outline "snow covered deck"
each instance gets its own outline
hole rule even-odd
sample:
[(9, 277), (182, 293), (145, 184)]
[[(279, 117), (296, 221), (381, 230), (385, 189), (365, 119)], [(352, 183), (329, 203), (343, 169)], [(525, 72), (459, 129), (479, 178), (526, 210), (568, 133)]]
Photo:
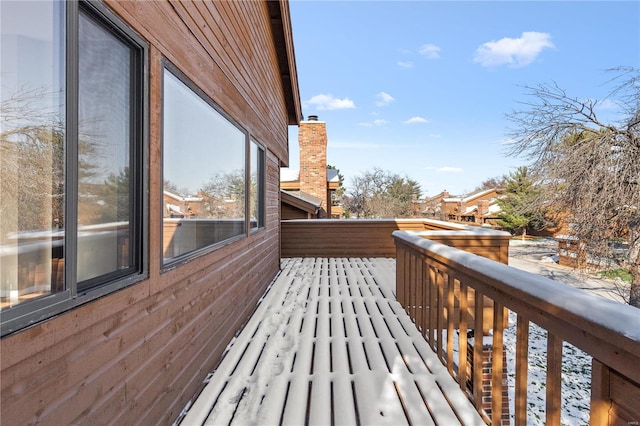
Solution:
[(395, 297), (395, 261), (391, 259), (331, 258), (283, 259), (282, 270), (244, 329), (231, 345), (219, 368), (208, 379), (208, 383), (181, 422), (185, 425), (216, 424), (409, 424), (484, 424), (478, 413), (424, 339)]

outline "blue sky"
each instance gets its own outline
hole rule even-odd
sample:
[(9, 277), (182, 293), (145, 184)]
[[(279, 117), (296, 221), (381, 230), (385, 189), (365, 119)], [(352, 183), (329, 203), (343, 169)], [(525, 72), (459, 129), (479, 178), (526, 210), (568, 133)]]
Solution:
[[(304, 116), (315, 114), (328, 125), (328, 162), (341, 170), (348, 188), (353, 177), (376, 166), (418, 180), (426, 197), (446, 189), (455, 194), (471, 191), (486, 178), (503, 175), (526, 162), (522, 159), (507, 157), (503, 152), (510, 124), (504, 117), (527, 99), (523, 85), (555, 82), (572, 96), (604, 101), (611, 88), (605, 84), (611, 77), (605, 70), (619, 66), (640, 67), (640, 2), (544, 1), (529, 2), (509, 1), (481, 2), (439, 1), (316, 1), (292, 0), (290, 4), (299, 84)], [(290, 129), (290, 167), (298, 168), (297, 126)], [(602, 117), (616, 117), (616, 104), (605, 100), (600, 111)]]

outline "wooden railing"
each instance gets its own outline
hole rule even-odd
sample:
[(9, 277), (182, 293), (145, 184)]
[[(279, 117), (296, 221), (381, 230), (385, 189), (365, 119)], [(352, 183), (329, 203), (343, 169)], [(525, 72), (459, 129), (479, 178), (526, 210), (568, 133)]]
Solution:
[[(492, 329), (491, 413), (500, 413), (503, 406), (503, 334), (507, 309), (517, 313), (514, 416), (516, 425), (526, 425), (529, 323), (533, 322), (548, 332), (546, 355), (547, 372), (546, 393), (546, 425), (560, 425), (561, 402), (562, 346), (564, 340), (592, 355), (590, 425), (622, 424), (637, 425), (640, 420), (640, 310), (595, 296), (587, 292), (425, 239), (421, 233), (397, 231), (393, 233), (396, 247), (397, 297), (449, 371), (472, 400), (482, 415), (487, 413), (482, 408), (482, 344), (472, 344), (467, 335), (469, 330), (478, 330), (473, 340), (482, 343), (479, 330)], [(482, 314), (486, 300), (493, 301), (492, 318), (488, 327)], [(490, 416), (491, 424), (500, 424), (500, 416)], [(458, 333), (455, 351), (453, 336), (456, 329), (466, 331)], [(471, 366), (468, 361), (469, 351), (473, 353)]]
[(473, 227), (469, 227), (442, 221), (426, 219), (401, 219), (357, 220), (290, 220), (281, 222), (281, 257), (395, 257), (396, 250), (391, 233), (397, 230), (408, 231), (426, 231), (423, 237), (504, 263), (508, 262), (508, 246), (510, 237), (508, 233)]

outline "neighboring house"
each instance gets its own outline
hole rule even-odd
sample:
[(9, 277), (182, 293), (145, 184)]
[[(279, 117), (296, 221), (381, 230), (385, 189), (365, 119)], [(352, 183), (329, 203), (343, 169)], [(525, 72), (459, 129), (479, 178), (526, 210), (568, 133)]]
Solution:
[(163, 217), (180, 218), (195, 218), (201, 215), (204, 208), (204, 197), (182, 196), (178, 195), (168, 190), (164, 190), (163, 193), (164, 213)]
[(501, 210), (497, 202), (498, 198), (505, 192), (502, 188), (492, 188), (473, 192), (465, 196), (453, 197), (445, 190), (437, 195), (425, 200), (425, 208), (423, 211), (424, 216), (444, 220), (448, 220), (454, 222), (464, 222), (465, 224), (486, 225), (496, 225), (499, 219), (498, 216)]
[(282, 168), (280, 178), (281, 188), (283, 192), (281, 196), (282, 214), (282, 220), (305, 218), (325, 218), (340, 217), (342, 210), (336, 206), (332, 206), (332, 193), (340, 186), (338, 170), (327, 168), (327, 140), (326, 123), (318, 120), (318, 116), (310, 115), (307, 121), (301, 121), (299, 128), (299, 145), (300, 165), (299, 169)]
[[(2, 106), (19, 99), (26, 108), (18, 121), (1, 116), (2, 224), (0, 235), (0, 369), (0, 418), (3, 424), (171, 424), (199, 390), (208, 373), (216, 368), (229, 342), (246, 321), (280, 267), (279, 169), (288, 163), (288, 126), (300, 123), (301, 112), (288, 2), (283, 0), (240, 2), (93, 1), (0, 2), (2, 49)], [(235, 208), (215, 209), (202, 191), (212, 194), (228, 194), (222, 200)], [(181, 196), (169, 188), (185, 188)], [(91, 187), (90, 197), (81, 188)]]
[(449, 198), (450, 196), (449, 192), (445, 189), (440, 193), (436, 195), (414, 203), (414, 216), (434, 218), (440, 220), (446, 220), (448, 219), (442, 207), (442, 202), (444, 198)]
[(300, 219), (319, 219), (323, 200), (300, 191), (293, 191), (281, 190), (281, 217), (283, 220)]

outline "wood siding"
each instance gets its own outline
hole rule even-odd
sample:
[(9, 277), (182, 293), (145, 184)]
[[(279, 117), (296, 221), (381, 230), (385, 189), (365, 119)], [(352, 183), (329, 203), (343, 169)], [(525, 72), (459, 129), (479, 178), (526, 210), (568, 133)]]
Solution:
[[(206, 375), (217, 366), (224, 349), (255, 308), (256, 303), (279, 269), (279, 166), (288, 161), (287, 125), (291, 119), (291, 106), (286, 103), (272, 31), (272, 8), (264, 2), (240, 2), (106, 1), (107, 5), (149, 43), (149, 256), (149, 279), (3, 338), (1, 342), (1, 424), (137, 424), (171, 424), (189, 400), (198, 392)], [(162, 190), (161, 95), (163, 59), (171, 62), (266, 148), (266, 225), (264, 229), (162, 274)]]
[(391, 233), (396, 230), (411, 231), (424, 231), (422, 237), (448, 245), (504, 263), (508, 263), (508, 246), (510, 236), (506, 233), (475, 228), (469, 229), (460, 225), (428, 219), (390, 219), (386, 220), (300, 220), (286, 221), (282, 222), (282, 257), (395, 257), (396, 249)]

